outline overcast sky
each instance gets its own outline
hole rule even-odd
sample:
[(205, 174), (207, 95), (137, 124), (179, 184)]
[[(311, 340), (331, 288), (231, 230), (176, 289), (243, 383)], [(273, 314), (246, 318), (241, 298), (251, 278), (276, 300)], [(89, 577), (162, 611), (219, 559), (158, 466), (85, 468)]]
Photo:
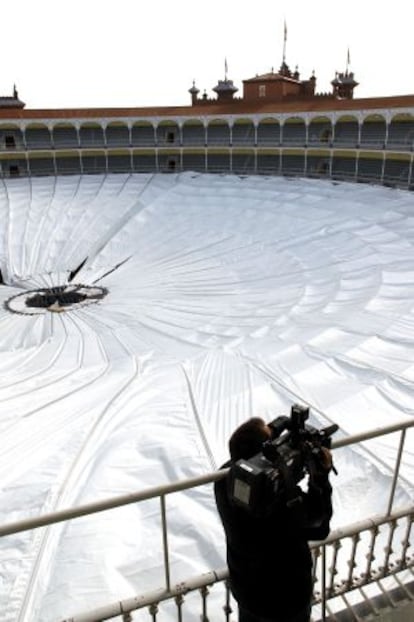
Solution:
[(11, 94), (15, 82), (20, 96), (29, 108), (78, 107), (119, 107), (161, 105), (186, 105), (190, 103), (188, 91), (194, 78), (199, 89), (210, 94), (218, 79), (223, 79), (226, 58), (229, 77), (241, 91), (243, 80), (279, 67), (282, 59), (284, 20), (287, 26), (286, 60), (293, 70), (297, 64), (302, 78), (308, 78), (314, 69), (317, 80), (317, 91), (328, 91), (336, 70), (345, 70), (348, 47), (350, 51), (351, 68), (360, 84), (355, 93), (356, 97), (414, 93), (414, 0), (394, 0), (390, 2), (377, 2), (373, 0), (253, 0), (207, 0), (203, 2), (186, 0), (70, 0), (2, 0), (0, 95)]

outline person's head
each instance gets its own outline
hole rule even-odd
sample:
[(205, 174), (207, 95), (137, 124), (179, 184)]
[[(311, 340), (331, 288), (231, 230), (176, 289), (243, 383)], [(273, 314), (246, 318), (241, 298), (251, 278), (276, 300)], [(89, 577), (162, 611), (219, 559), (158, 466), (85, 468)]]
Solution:
[(271, 431), (262, 418), (255, 417), (248, 420), (237, 428), (230, 437), (229, 444), (230, 457), (233, 462), (241, 459), (248, 459), (259, 453), (262, 447), (263, 443), (271, 438)]

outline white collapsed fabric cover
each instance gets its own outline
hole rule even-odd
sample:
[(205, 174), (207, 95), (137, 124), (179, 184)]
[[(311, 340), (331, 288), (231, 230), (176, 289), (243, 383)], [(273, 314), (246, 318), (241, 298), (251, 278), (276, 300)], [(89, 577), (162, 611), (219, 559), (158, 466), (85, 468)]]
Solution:
[[(380, 187), (283, 178), (217, 176), (186, 173), (179, 175), (110, 175), (6, 180), (0, 187), (0, 263), (5, 285), (0, 286), (0, 431), (0, 508), (3, 523), (142, 489), (215, 470), (227, 458), (227, 439), (236, 426), (254, 414), (269, 419), (288, 413), (293, 402), (308, 403), (316, 426), (337, 422), (343, 434), (351, 434), (411, 418), (414, 410), (414, 194)], [(0, 621), (51, 622), (163, 585), (159, 502), (147, 502), (0, 539)], [(167, 498), (173, 583), (224, 565), (224, 544), (210, 485)], [(394, 435), (351, 449), (336, 451), (338, 476), (334, 481), (335, 527), (385, 510), (398, 438)], [(27, 290), (67, 283), (68, 274), (88, 258), (74, 281), (106, 287), (109, 293), (102, 301), (63, 313), (13, 314), (2, 305), (8, 298)], [(413, 436), (409, 433), (396, 500), (397, 506), (413, 499)]]

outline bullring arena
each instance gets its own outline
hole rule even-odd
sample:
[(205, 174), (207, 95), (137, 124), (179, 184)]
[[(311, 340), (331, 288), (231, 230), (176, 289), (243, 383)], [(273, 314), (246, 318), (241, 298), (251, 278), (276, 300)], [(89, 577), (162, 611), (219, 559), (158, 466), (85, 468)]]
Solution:
[(334, 530), (325, 545), (315, 545), (315, 620), (397, 619), (389, 616), (408, 609), (413, 596), (411, 527), (413, 512), (413, 378), (414, 238), (413, 193), (414, 95), (355, 100), (356, 77), (348, 71), (333, 78), (331, 94), (317, 95), (312, 77), (304, 81), (283, 62), (280, 71), (245, 80), (242, 98), (227, 75), (216, 84), (213, 98), (201, 97), (194, 83), (189, 106), (152, 109), (29, 110), (17, 95), (0, 98), (1, 328), (1, 415), (1, 619), (8, 622), (50, 622), (58, 620), (151, 619), (235, 619), (226, 587), (224, 539), (214, 505), (211, 483), (227, 456), (227, 440), (236, 426), (257, 413), (268, 420), (288, 412), (294, 402), (309, 405), (313, 426), (340, 425), (335, 437)]

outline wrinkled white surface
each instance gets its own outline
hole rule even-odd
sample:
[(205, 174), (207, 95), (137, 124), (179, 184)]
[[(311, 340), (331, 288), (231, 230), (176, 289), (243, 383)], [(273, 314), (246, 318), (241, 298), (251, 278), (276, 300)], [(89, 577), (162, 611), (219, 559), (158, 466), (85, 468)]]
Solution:
[[(414, 406), (414, 194), (376, 187), (315, 181), (185, 174), (178, 175), (118, 175), (7, 180), (0, 188), (0, 266), (9, 286), (0, 286), (1, 302), (25, 289), (65, 283), (69, 273), (88, 256), (88, 262), (74, 281), (91, 284), (128, 257), (124, 264), (96, 283), (109, 289), (109, 295), (98, 303), (62, 314), (16, 315), (0, 308), (0, 355), (0, 506), (2, 523), (141, 489), (214, 470), (226, 459), (226, 441), (235, 427), (252, 414), (270, 418), (288, 413), (293, 402), (309, 403), (314, 425), (340, 424), (343, 433), (351, 434), (412, 417)], [(158, 503), (146, 502), (48, 528), (0, 539), (0, 621), (50, 622), (163, 585)], [(173, 582), (224, 565), (224, 545), (209, 486), (167, 500)], [(336, 452), (339, 475), (335, 480), (335, 526), (384, 510), (397, 439), (394, 435), (360, 448)], [(413, 499), (413, 437), (407, 434), (411, 454), (406, 452), (396, 504)]]

